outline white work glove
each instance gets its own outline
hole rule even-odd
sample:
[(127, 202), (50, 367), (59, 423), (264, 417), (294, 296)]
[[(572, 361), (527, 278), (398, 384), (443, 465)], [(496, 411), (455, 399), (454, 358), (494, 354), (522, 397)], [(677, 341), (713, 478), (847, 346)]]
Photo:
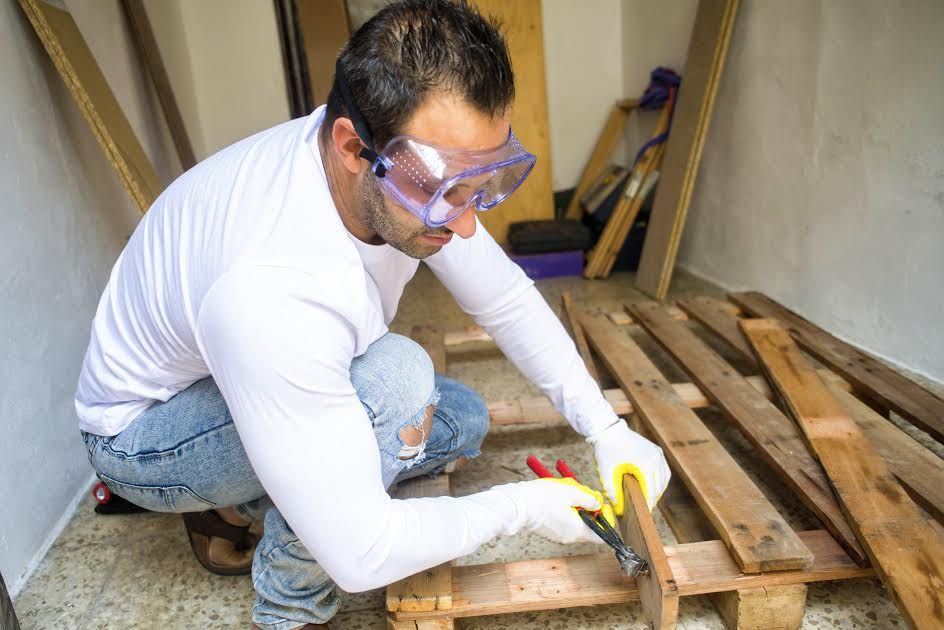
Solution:
[(650, 510), (654, 508), (668, 484), (671, 474), (661, 448), (629, 428), (622, 418), (614, 424), (587, 438), (587, 442), (593, 445), (599, 475), (604, 492), (612, 504), (617, 515), (622, 515), (625, 509), (625, 503), (622, 482), (623, 474), (631, 474), (638, 480)]
[[(580, 484), (571, 478), (542, 478), (497, 486), (491, 490), (504, 494), (512, 500), (516, 508), (516, 517), (513, 523), (509, 523), (505, 533), (511, 534), (523, 531), (530, 531), (560, 543), (591, 542), (603, 542), (581, 519), (574, 507), (582, 507), (592, 511), (600, 510), (604, 505), (603, 497), (600, 492)], [(612, 521), (612, 512), (608, 510), (603, 513)]]

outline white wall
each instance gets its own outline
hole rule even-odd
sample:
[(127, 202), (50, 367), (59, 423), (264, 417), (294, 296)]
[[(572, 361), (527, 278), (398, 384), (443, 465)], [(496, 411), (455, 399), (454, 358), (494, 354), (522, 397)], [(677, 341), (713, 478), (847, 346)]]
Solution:
[[(137, 214), (17, 3), (5, 2), (0, 7), (0, 168), (0, 345), (0, 521), (0, 569), (13, 594), (21, 587), (25, 573), (41, 556), (68, 516), (75, 499), (90, 487), (91, 470), (78, 431), (72, 399), (78, 373), (88, 339), (90, 322), (110, 267), (136, 223)], [(117, 19), (117, 3), (83, 1), (74, 6), (78, 23), (89, 30), (95, 48), (104, 43), (111, 51), (101, 65), (163, 176), (174, 164), (161, 129), (145, 121), (157, 119), (146, 86), (135, 79), (123, 20)]]
[(938, 381), (944, 381), (944, 82), (941, 68), (944, 52), (944, 2), (913, 0), (891, 3), (880, 0), (806, 0), (799, 2), (742, 2), (678, 260), (681, 266), (727, 286), (758, 288), (835, 334)]
[[(614, 103), (624, 97), (623, 78), (625, 55), (622, 48), (621, 0), (587, 0), (579, 3), (568, 0), (543, 0), (542, 5), (552, 170), (552, 186), (555, 191), (575, 186), (579, 178)], [(623, 148), (617, 148), (614, 159), (621, 162), (625, 157)]]

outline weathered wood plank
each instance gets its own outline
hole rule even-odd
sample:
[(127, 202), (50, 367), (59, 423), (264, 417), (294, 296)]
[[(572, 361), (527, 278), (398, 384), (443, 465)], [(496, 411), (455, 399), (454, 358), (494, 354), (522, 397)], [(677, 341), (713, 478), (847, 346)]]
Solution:
[(868, 354), (830, 334), (762, 294), (755, 292), (731, 293), (728, 298), (753, 316), (776, 319), (783, 324), (802, 348), (835, 371), (852, 384), (855, 390), (895, 411), (939, 441), (944, 442), (944, 400), (887, 366)]
[(709, 297), (695, 297), (677, 301), (677, 306), (690, 317), (727, 343), (730, 347), (738, 352), (740, 357), (752, 366), (756, 366), (756, 360), (738, 325), (738, 320), (729, 307), (731, 303)]
[(601, 318), (583, 317), (581, 321), (590, 341), (632, 403), (637, 413), (665, 451), (674, 471), (684, 481), (744, 572), (755, 572), (809, 567), (813, 560), (812, 555), (781, 516), (697, 416), (681, 400), (643, 351), (622, 331)]
[(2, 575), (0, 575), (0, 628), (7, 630), (20, 630), (20, 626), (13, 607), (11, 598), (4, 581)]
[[(528, 611), (631, 602), (640, 600), (635, 580), (622, 574), (611, 553), (453, 567), (453, 606), (452, 610), (409, 613), (398, 612), (395, 616), (397, 620), (479, 616)], [(800, 539), (815, 557), (809, 570), (790, 570), (748, 574), (741, 571), (722, 541), (717, 540), (665, 547), (665, 551), (681, 597), (749, 588), (757, 588), (872, 576), (874, 570), (857, 566), (825, 529), (799, 533)]]
[(576, 346), (580, 355), (583, 360), (585, 365), (593, 380), (599, 383), (599, 377), (593, 357), (587, 344), (586, 338), (579, 322), (577, 310), (569, 291), (564, 291), (561, 296), (562, 305), (567, 323)]
[[(386, 607), (389, 612), (410, 612), (440, 610), (450, 610), (453, 602), (453, 591), (452, 568), (450, 563), (445, 563), (388, 585), (386, 593)], [(402, 499), (450, 495), (449, 475), (439, 475), (432, 478), (424, 476), (408, 480), (402, 483), (397, 490), (397, 498)]]
[(674, 321), (658, 303), (646, 302), (627, 307), (630, 312), (651, 335), (665, 348), (727, 417), (737, 425), (767, 463), (814, 513), (858, 562), (865, 562), (865, 554), (844, 517), (822, 469), (809, 452), (797, 426), (690, 330)]
[[(827, 369), (820, 369), (816, 371), (866, 435), (912, 498), (944, 525), (944, 461), (849, 392), (850, 384)], [(743, 351), (751, 352), (750, 363), (756, 367), (756, 360), (738, 324), (737, 316), (730, 311), (730, 304), (713, 300), (703, 309), (698, 308), (704, 304), (697, 304), (693, 309), (693, 300), (684, 300), (678, 305), (715, 334), (730, 342), (729, 337), (733, 337), (743, 343)], [(710, 322), (702, 315), (711, 308)], [(757, 377), (748, 377), (753, 385), (757, 386)], [(772, 392), (766, 390), (766, 397), (771, 398)], [(766, 382), (762, 377), (760, 381), (766, 386)]]
[(843, 407), (827, 388), (808, 359), (804, 357), (786, 329), (773, 319), (742, 320), (741, 325), (757, 357), (819, 457), (846, 513), (889, 593), (910, 625), (916, 628), (938, 628), (944, 626), (944, 537), (924, 517), (895, 479), (888, 467)]
[(648, 574), (641, 574), (635, 579), (643, 611), (650, 628), (657, 630), (671, 630), (676, 627), (679, 607), (679, 595), (675, 580), (653, 518), (638, 481), (630, 475), (623, 475), (623, 489), (626, 500), (626, 509), (620, 521), (622, 539), (631, 547), (648, 563)]

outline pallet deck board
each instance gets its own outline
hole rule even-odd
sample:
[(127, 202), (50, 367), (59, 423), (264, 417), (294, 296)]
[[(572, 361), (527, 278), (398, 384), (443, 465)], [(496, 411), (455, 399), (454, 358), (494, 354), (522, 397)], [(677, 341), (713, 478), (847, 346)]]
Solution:
[(787, 329), (772, 319), (742, 320), (741, 325), (758, 358), (819, 457), (850, 521), (893, 600), (912, 628), (944, 627), (944, 537), (922, 514), (895, 479), (888, 467), (850, 416), (821, 380), (814, 367), (802, 354)]
[(944, 443), (944, 400), (885, 365), (870, 355), (837, 338), (779, 304), (763, 294), (756, 292), (729, 293), (729, 299), (753, 316), (776, 319), (783, 324), (802, 348), (850, 382), (856, 390), (888, 407), (939, 441)]
[(583, 317), (581, 321), (589, 340), (632, 403), (637, 413), (656, 437), (676, 473), (683, 479), (743, 570), (747, 572), (807, 568), (813, 560), (812, 555), (782, 517), (711, 432), (679, 397), (646, 355), (625, 333), (603, 318)]
[(651, 301), (627, 307), (631, 314), (676, 360), (727, 417), (738, 426), (757, 451), (834, 535), (857, 561), (865, 563), (865, 554), (843, 515), (821, 467), (811, 455), (798, 427), (721, 357), (710, 348), (689, 329), (671, 318), (662, 306)]
[[(398, 620), (480, 616), (517, 612), (633, 602), (640, 599), (635, 580), (622, 574), (611, 552), (588, 555), (453, 567), (453, 606), (452, 610), (395, 614)], [(798, 533), (800, 539), (813, 555), (812, 567), (806, 570), (790, 570), (748, 574), (740, 570), (722, 541), (716, 540), (671, 546), (664, 548), (681, 597), (745, 589), (874, 576), (874, 570), (857, 566), (825, 529)]]

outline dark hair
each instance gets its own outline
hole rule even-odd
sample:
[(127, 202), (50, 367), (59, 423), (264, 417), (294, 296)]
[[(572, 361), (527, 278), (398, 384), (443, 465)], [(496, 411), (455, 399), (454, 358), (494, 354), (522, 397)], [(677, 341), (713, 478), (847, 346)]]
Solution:
[[(484, 17), (465, 0), (398, 0), (386, 6), (358, 29), (342, 50), (337, 61), (337, 68), (343, 74), (355, 107), (360, 111), (373, 138), (374, 148), (379, 151), (388, 140), (397, 134), (430, 92), (443, 91), (459, 95), (480, 111), (490, 116), (501, 115), (514, 99), (514, 77), (507, 47), (496, 23)], [(351, 117), (343, 98), (336, 75), (328, 99), (322, 132), (326, 141), (337, 117)]]

